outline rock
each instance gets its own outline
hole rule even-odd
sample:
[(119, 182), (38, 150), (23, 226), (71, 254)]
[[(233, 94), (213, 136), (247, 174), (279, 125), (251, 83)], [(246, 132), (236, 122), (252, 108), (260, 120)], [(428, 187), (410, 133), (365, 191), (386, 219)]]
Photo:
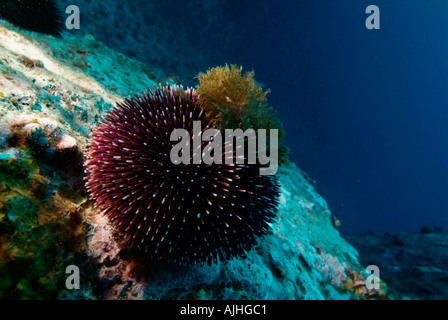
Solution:
[(428, 226), (422, 226), (420, 231), (422, 234), (426, 234), (433, 233), (434, 231), (434, 229), (432, 227)]
[(421, 232), (417, 233), (395, 233), (371, 232), (370, 233), (354, 234), (345, 237), (360, 253), (360, 260), (363, 265), (378, 265), (381, 277), (389, 286), (389, 297), (393, 299), (401, 299), (444, 300), (448, 299), (448, 270), (446, 264), (448, 260), (448, 233)]
[(56, 147), (57, 150), (66, 150), (73, 149), (77, 147), (77, 143), (75, 139), (73, 137), (66, 135), (65, 134), (57, 144)]
[(0, 149), (2, 149), (6, 148), (8, 139), (11, 137), (11, 132), (8, 125), (5, 121), (0, 121)]
[(43, 130), (41, 126), (39, 124), (33, 123), (27, 123), (22, 129), (22, 133), (27, 137), (34, 143), (36, 142), (39, 137), (43, 134)]
[(0, 160), (4, 160), (11, 159), (13, 160), (18, 158), (17, 157), (19, 156), (19, 151), (13, 148), (9, 148), (2, 153), (0, 153)]

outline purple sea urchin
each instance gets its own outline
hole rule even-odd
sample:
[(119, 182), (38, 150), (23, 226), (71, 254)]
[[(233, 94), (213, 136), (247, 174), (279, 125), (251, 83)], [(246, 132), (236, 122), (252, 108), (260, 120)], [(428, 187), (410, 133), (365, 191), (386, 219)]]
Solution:
[[(193, 121), (201, 121), (202, 132), (212, 127), (198, 101), (196, 90), (167, 85), (125, 100), (110, 111), (93, 131), (88, 147), (86, 165), (86, 186), (95, 204), (109, 219), (114, 227), (128, 240), (132, 247), (143, 249), (151, 258), (170, 260), (178, 263), (211, 262), (220, 259), (227, 259), (248, 251), (256, 242), (256, 236), (265, 234), (274, 215), (278, 201), (278, 185), (274, 176), (259, 176), (259, 165), (213, 164), (172, 164), (169, 153), (176, 142), (169, 141), (172, 130), (182, 128), (193, 134)], [(205, 148), (208, 142), (203, 142), (201, 147)]]
[(58, 4), (53, 0), (2, 0), (0, 4), (0, 17), (22, 28), (55, 36), (59, 35), (63, 27), (63, 16)]

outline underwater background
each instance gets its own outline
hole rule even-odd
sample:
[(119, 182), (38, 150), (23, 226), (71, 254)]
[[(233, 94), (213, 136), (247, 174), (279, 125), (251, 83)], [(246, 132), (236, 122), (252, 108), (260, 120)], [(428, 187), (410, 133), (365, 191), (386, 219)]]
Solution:
[[(206, 0), (107, 0), (54, 0), (62, 10), (71, 4), (80, 7), (80, 30), (63, 30), (54, 37), (29, 32), (17, 25), (0, 22), (0, 228), (0, 298), (29, 299), (442, 299), (448, 299), (447, 247), (448, 137), (448, 46), (444, 38), (448, 31), (445, 13), (448, 9), (447, 1), (398, 0), (388, 1), (340, 0)], [(289, 149), (289, 162), (279, 169), (278, 215), (271, 231), (243, 258), (195, 268), (145, 263), (126, 248), (88, 198), (83, 180), (87, 141), (99, 118), (116, 103), (158, 83), (198, 87), (200, 73), (225, 64), (241, 66), (243, 72), (254, 71), (255, 84), (267, 92), (267, 103), (274, 109), (286, 132), (284, 143)], [(69, 290), (65, 284), (65, 267), (69, 264), (80, 266), (82, 282), (81, 290)], [(381, 271), (381, 290), (373, 290), (366, 287), (368, 265), (377, 265)], [(375, 4), (380, 10), (380, 29), (366, 29), (366, 7)]]
[[(271, 91), (267, 100), (276, 109), (287, 133), (285, 140), (291, 150), (290, 158), (316, 182), (317, 191), (323, 195), (334, 215), (342, 220), (341, 232), (348, 233), (369, 231), (418, 231), (424, 225), (448, 228), (446, 196), (448, 189), (447, 165), (447, 98), (447, 46), (442, 37), (448, 27), (443, 15), (448, 5), (443, 1), (435, 0), (428, 3), (419, 0), (369, 1), (344, 0), (292, 1), (285, 0), (209, 1), (112, 1), (106, 7), (103, 2), (90, 1), (83, 13), (80, 33), (89, 32), (109, 46), (161, 70), (185, 85), (195, 85), (198, 71), (226, 63), (240, 65), (245, 70), (254, 70), (257, 80)], [(381, 13), (381, 30), (368, 30), (364, 24), (368, 16), (365, 11), (369, 4), (377, 4)], [(62, 3), (84, 5), (83, 1), (62, 1)]]

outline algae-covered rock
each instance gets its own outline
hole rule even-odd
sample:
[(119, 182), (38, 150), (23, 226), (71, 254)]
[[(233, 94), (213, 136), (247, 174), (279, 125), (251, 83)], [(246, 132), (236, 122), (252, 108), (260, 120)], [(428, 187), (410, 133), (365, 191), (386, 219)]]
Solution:
[(50, 185), (50, 180), (39, 173), (38, 165), (32, 157), (28, 156), (28, 159), (14, 159), (0, 160), (0, 201), (1, 205), (0, 228), (1, 247), (0, 252), (0, 274), (2, 279), (0, 287), (0, 298), (29, 299), (55, 298), (61, 288), (65, 275), (62, 268), (70, 254), (77, 254), (78, 250), (76, 242), (80, 243), (79, 238), (79, 225), (70, 223), (73, 214), (65, 201), (56, 194), (47, 191), (54, 188)]

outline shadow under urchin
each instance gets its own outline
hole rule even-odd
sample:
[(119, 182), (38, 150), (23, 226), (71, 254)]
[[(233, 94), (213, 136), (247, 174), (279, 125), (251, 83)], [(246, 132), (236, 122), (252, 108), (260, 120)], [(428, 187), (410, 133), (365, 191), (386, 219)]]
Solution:
[(1, 0), (0, 5), (0, 17), (12, 23), (17, 26), (28, 30), (55, 36), (59, 36), (63, 28), (63, 16), (58, 4), (53, 0)]
[[(86, 154), (86, 186), (95, 205), (107, 216), (114, 227), (128, 242), (131, 248), (139, 248), (152, 260), (164, 260), (181, 264), (214, 262), (245, 254), (257, 241), (257, 236), (265, 235), (275, 215), (278, 203), (279, 187), (275, 177), (259, 175), (259, 164), (172, 164), (170, 157), (171, 148), (177, 143), (169, 140), (173, 129), (184, 128), (193, 136), (193, 121), (201, 121), (202, 133), (213, 126), (207, 119), (194, 89), (185, 90), (181, 87), (160, 86), (117, 104), (93, 130)], [(209, 142), (202, 142), (201, 149), (206, 148)], [(195, 151), (191, 149), (192, 158)]]

